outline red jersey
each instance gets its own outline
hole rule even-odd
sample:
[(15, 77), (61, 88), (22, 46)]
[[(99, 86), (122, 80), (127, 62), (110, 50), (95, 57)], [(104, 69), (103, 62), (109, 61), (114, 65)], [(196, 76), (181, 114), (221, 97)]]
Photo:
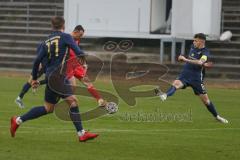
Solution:
[[(86, 74), (86, 71), (85, 67), (84, 67), (79, 63), (77, 58), (76, 55), (72, 49), (70, 49), (69, 52), (69, 58), (67, 62), (67, 67), (66, 74), (68, 79), (72, 78), (73, 76), (79, 79), (83, 78)], [(74, 41), (79, 45), (80, 41), (76, 40), (78, 41)]]

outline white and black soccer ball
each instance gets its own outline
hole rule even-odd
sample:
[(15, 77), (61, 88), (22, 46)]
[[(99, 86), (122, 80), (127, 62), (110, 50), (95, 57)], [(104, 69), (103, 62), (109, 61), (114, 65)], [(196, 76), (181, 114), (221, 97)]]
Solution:
[(109, 114), (112, 114), (117, 112), (118, 110), (118, 105), (114, 102), (109, 102), (105, 105), (107, 106), (105, 107)]

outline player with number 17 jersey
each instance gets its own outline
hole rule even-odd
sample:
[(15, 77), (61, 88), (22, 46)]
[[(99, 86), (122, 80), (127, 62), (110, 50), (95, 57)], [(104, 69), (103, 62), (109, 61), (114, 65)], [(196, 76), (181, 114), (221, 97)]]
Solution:
[[(84, 53), (75, 43), (71, 35), (65, 33), (60, 31), (55, 31), (50, 35), (49, 36), (47, 40), (46, 40), (44, 45), (42, 45), (42, 48), (38, 56), (35, 61), (36, 64), (39, 64), (44, 57), (46, 56), (48, 57), (48, 61), (46, 69), (46, 76), (48, 77), (50, 73), (54, 71), (54, 69), (55, 69), (61, 65), (64, 60), (66, 56), (65, 56), (67, 48), (71, 48), (74, 50), (75, 54), (79, 56), (84, 55)], [(33, 74), (32, 72), (33, 78), (33, 80), (37, 79), (37, 68), (33, 68)], [(39, 65), (35, 65), (33, 66), (37, 66)]]

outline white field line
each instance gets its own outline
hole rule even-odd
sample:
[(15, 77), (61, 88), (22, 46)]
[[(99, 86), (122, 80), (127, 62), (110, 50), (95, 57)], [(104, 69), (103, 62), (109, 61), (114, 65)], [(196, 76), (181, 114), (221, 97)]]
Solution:
[[(143, 134), (141, 133), (148, 134), (156, 134), (164, 132), (185, 132), (197, 132), (214, 131), (240, 131), (240, 128), (214, 128), (192, 129), (163, 129), (149, 130), (145, 130), (139, 129), (141, 130), (135, 129), (111, 129), (103, 128), (99, 128), (97, 129), (93, 129), (94, 132), (107, 132), (126, 133), (136, 133)], [(22, 126), (20, 131), (18, 132), (25, 133), (31, 133), (38, 132), (36, 133), (42, 132), (49, 133), (53, 132), (54, 133), (70, 133), (75, 132), (74, 127), (73, 129), (69, 129), (69, 128), (64, 129), (60, 126), (59, 128), (55, 128), (51, 127), (52, 128), (34, 127), (26, 127)], [(9, 126), (0, 126), (0, 128), (9, 128)], [(33, 129), (30, 131), (24, 131), (24, 129)]]

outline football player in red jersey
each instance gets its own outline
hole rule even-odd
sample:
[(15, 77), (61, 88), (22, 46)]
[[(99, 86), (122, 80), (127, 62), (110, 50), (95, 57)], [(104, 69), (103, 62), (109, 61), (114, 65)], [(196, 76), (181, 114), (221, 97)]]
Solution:
[[(76, 56), (76, 55), (72, 49), (70, 49), (69, 52), (69, 57), (67, 61), (67, 64), (66, 75), (69, 80), (73, 86), (76, 86), (76, 78), (80, 81), (86, 86), (88, 91), (97, 101), (99, 106), (104, 106), (106, 105), (106, 101), (102, 99), (100, 95), (88, 78), (87, 74), (87, 66), (86, 61), (79, 62), (79, 61)], [(81, 25), (77, 25), (71, 34), (73, 38), (78, 45), (80, 44), (80, 40), (83, 36), (85, 31), (83, 27)]]

